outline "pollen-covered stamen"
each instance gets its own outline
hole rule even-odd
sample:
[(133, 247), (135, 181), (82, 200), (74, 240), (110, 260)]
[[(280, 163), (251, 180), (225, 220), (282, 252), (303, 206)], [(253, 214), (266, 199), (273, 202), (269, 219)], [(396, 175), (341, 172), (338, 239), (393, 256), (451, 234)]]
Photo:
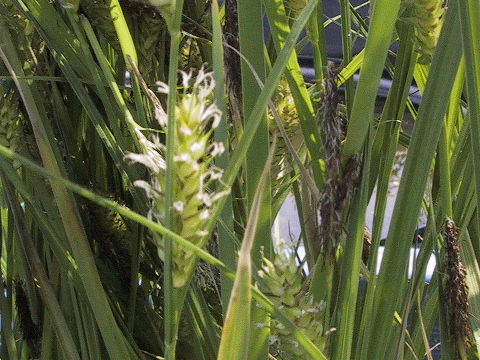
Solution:
[(182, 213), (184, 210), (185, 206), (184, 202), (180, 201), (177, 201), (173, 203), (173, 205), (174, 209), (179, 213)]
[(186, 126), (183, 126), (179, 129), (181, 133), (187, 136), (191, 136), (193, 133), (193, 132), (190, 128)]
[(157, 91), (161, 93), (168, 94), (169, 92), (169, 86), (166, 84), (162, 82), (158, 82), (156, 83), (157, 87)]
[(210, 156), (215, 157), (224, 153), (225, 149), (223, 143), (215, 142), (213, 143), (212, 143), (209, 149)]

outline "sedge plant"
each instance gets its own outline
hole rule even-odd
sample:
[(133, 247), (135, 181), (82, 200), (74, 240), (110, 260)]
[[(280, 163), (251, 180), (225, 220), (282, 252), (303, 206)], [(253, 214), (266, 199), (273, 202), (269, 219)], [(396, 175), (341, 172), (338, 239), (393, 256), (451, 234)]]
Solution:
[[(440, 349), (442, 359), (478, 360), (480, 351), (480, 300), (479, 296), (480, 228), (479, 116), (480, 112), (480, 7), (475, 0), (378, 0), (361, 4), (339, 1), (339, 13), (328, 18), (323, 9), (328, 0), (211, 0), (92, 1), (4, 0), (0, 2), (0, 250), (0, 359), (21, 359), (265, 359), (394, 360), (435, 359)], [(328, 60), (328, 27), (341, 27), (342, 62)], [(398, 153), (406, 154), (394, 197), (389, 196)], [(305, 48), (312, 49), (313, 80), (302, 75)], [(279, 226), (295, 220), (298, 230), (279, 234)], [(381, 77), (388, 77), (388, 94), (378, 96)], [(423, 237), (416, 236), (419, 219), (426, 223)], [(435, 258), (435, 266), (426, 279), (429, 259)], [(373, 209), (372, 223), (365, 222), (368, 209)], [(295, 204), (285, 220), (285, 204)]]

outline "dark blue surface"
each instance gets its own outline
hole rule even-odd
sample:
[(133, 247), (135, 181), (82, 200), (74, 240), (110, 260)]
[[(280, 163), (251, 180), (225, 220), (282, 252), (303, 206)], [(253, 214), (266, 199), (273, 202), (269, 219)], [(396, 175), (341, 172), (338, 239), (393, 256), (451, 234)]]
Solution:
[[(324, 21), (338, 17), (338, 19), (332, 22), (325, 27), (325, 38), (328, 58), (337, 63), (341, 63), (343, 57), (341, 27), (341, 20), (339, 16), (341, 12), (340, 6), (338, 0), (324, 0)], [(310, 82), (315, 80), (313, 65), (313, 54), (311, 44), (307, 44), (303, 49), (298, 56), (301, 67), (306, 80)], [(364, 0), (350, 0), (353, 7), (357, 8), (357, 12), (364, 23), (368, 24), (369, 4), (361, 6), (369, 1)], [(384, 72), (383, 77), (379, 84), (378, 95), (379, 99), (385, 99), (391, 86), (391, 80), (387, 72)], [(352, 35), (353, 49), (352, 54), (354, 55), (361, 51), (365, 46), (365, 40), (360, 36)], [(421, 96), (416, 87), (412, 87), (410, 93), (414, 95), (410, 97), (414, 104), (420, 104)], [(265, 33), (264, 35), (267, 40), (269, 36), (269, 26), (267, 18), (265, 18), (264, 29)], [(355, 25), (358, 21), (352, 21), (353, 30), (357, 30)], [(394, 53), (396, 49), (396, 44), (393, 44), (391, 49)], [(357, 73), (354, 77), (355, 84), (358, 80)], [(390, 56), (390, 60), (394, 63), (394, 56)], [(301, 37), (305, 36), (304, 33)]]
[[(341, 20), (339, 18), (337, 21), (329, 24), (325, 29), (325, 34), (328, 57), (332, 60), (339, 62), (341, 61), (343, 56), (342, 52)], [(324, 3), (324, 7), (325, 21), (333, 18), (339, 16), (341, 12), (339, 2), (336, 0), (326, 0)], [(312, 60), (312, 50), (311, 45), (307, 45), (300, 55), (301, 61), (307, 63)], [(351, 37), (354, 42), (353, 53), (355, 54), (362, 50), (365, 45), (364, 39), (357, 37)], [(357, 10), (359, 14), (365, 22), (367, 22), (368, 12), (368, 5), (366, 5)], [(356, 7), (361, 5), (368, 1), (362, 0), (351, 0), (352, 6)]]

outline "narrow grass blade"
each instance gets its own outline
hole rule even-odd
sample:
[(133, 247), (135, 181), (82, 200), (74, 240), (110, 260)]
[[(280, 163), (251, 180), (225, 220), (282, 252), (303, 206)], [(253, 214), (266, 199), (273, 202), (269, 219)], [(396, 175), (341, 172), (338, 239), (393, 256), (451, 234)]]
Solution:
[[(468, 1), (459, 1), (458, 4), (460, 12), (459, 15), (462, 25), (462, 35), (463, 51), (465, 56), (466, 68), (466, 82), (467, 88), (468, 108), (471, 119), (472, 159), (475, 175), (477, 209), (480, 209), (480, 126), (478, 120), (480, 117), (480, 16), (480, 2), (470, 0)], [(480, 212), (477, 211), (476, 216), (477, 226), (480, 226)], [(479, 244), (479, 239), (473, 238), (472, 241), (476, 242), (475, 248), (480, 248)]]
[(74, 34), (68, 27), (63, 19), (54, 7), (54, 5), (47, 0), (28, 0), (24, 2), (21, 0), (11, 0), (15, 5), (24, 12), (27, 18), (31, 19), (36, 27), (41, 29), (49, 40), (51, 46), (68, 58), (72, 59), (71, 64), (82, 77), (88, 78), (89, 71), (86, 65), (83, 61), (79, 43), (75, 38)]
[(8, 182), (2, 172), (3, 183), (3, 187), (7, 195), (19, 233), (19, 237), (21, 240), (23, 249), (25, 252), (29, 266), (38, 283), (38, 288), (44, 302), (50, 314), (53, 326), (64, 355), (67, 359), (76, 360), (80, 360), (76, 347), (66, 321), (56, 298), (55, 293), (51, 285), (30, 234), (29, 234), (26, 226), (23, 212), (19, 203), (15, 196), (12, 184)]
[[(257, 122), (257, 119), (250, 119), (249, 115), (255, 104), (262, 90), (261, 86), (256, 81), (257, 76), (263, 83), (266, 75), (266, 65), (263, 51), (264, 47), (262, 3), (257, 0), (238, 1), (238, 20), (240, 47), (240, 51), (243, 55), (241, 63), (242, 107), (242, 112), (247, 120), (247, 126), (249, 121)], [(269, 150), (270, 137), (266, 109), (266, 105), (260, 115), (260, 121), (245, 158), (246, 200), (248, 210), (252, 212), (258, 190), (258, 186)], [(262, 195), (257, 206), (260, 214), (255, 229), (255, 233), (248, 236), (255, 236), (253, 252), (257, 254), (263, 248), (267, 257), (271, 256), (272, 249), (271, 240), (271, 189), (270, 176), (265, 181)], [(249, 352), (248, 359), (264, 359), (268, 353), (268, 343), (269, 327), (257, 327), (255, 323), (263, 323), (268, 321), (267, 315), (258, 308), (252, 307), (251, 312), (252, 319), (251, 326), (251, 344), (248, 348)], [(254, 262), (258, 267), (261, 259), (255, 256)], [(246, 264), (241, 264), (240, 259), (238, 266), (245, 270)]]
[(112, 19), (118, 38), (124, 56), (124, 60), (128, 68), (129, 67), (129, 63), (126, 57), (130, 57), (135, 63), (138, 63), (137, 55), (135, 46), (129, 29), (124, 16), (122, 9), (118, 0), (108, 0), (107, 5), (110, 10), (110, 15)]
[[(56, 186), (52, 183), (52, 189), (59, 212), (67, 234), (67, 239), (72, 249), (73, 255), (79, 266), (83, 286), (89, 290), (87, 294), (108, 351), (111, 358), (130, 358), (127, 346), (113, 316), (97, 271), (93, 257), (74, 197), (64, 186)], [(27, 81), (16, 78), (17, 74), (24, 76), (23, 71), (14, 46), (8, 34), (8, 30), (2, 31), (3, 41), (0, 47), (0, 55), (14, 79), (30, 118), (43, 163), (47, 169), (58, 176), (62, 174), (62, 164), (57, 158), (57, 153), (53, 147), (45, 127), (47, 123), (45, 112), (41, 110), (43, 103), (36, 101), (41, 98), (36, 92), (34, 86)]]
[[(312, 166), (317, 182), (318, 187), (321, 188), (323, 183), (323, 177), (321, 171), (320, 159), (322, 159), (322, 146), (317, 124), (311, 99), (306, 87), (305, 82), (298, 62), (297, 53), (293, 50), (285, 69), (285, 74), (297, 109), (305, 140), (311, 158), (314, 159)], [(285, 44), (285, 40), (290, 32), (290, 27), (288, 23), (288, 19), (283, 2), (279, 0), (265, 0), (265, 7), (272, 33), (273, 40), (277, 51), (281, 51)]]
[(262, 198), (269, 175), (270, 167), (274, 152), (275, 144), (274, 142), (264, 169), (261, 175), (251, 208), (240, 251), (235, 279), (226, 317), (223, 328), (218, 357), (217, 360), (245, 360), (249, 359), (251, 319), (252, 295), (250, 286), (252, 274), (252, 267), (251, 252), (256, 236), (256, 229), (260, 213)]
[(345, 253), (342, 259), (339, 292), (339, 296), (337, 301), (338, 309), (337, 332), (334, 333), (335, 339), (332, 359), (342, 360), (351, 358), (357, 298), (359, 283), (360, 267), (364, 237), (365, 219), (366, 210), (368, 203), (369, 175), (369, 171), (371, 164), (371, 152), (365, 154), (365, 160), (360, 188), (357, 194), (353, 197), (352, 204), (352, 210), (350, 216), (348, 233), (349, 235), (348, 244), (345, 249)]
[(373, 119), (373, 115), (378, 86), (387, 54), (388, 49), (391, 43), (392, 35), (400, 4), (400, 0), (377, 0), (374, 4), (364, 55), (363, 64), (361, 68), (359, 81), (353, 101), (353, 105), (343, 152), (344, 159), (348, 159), (354, 154), (358, 153), (362, 147), (366, 136), (368, 127)]
[[(231, 160), (223, 178), (225, 188), (229, 189), (233, 184), (244, 159), (246, 158), (247, 151), (253, 140), (256, 131), (261, 122), (263, 112), (264, 112), (270, 98), (279, 82), (284, 69), (296, 44), (296, 41), (307, 22), (319, 0), (310, 0), (292, 27), (291, 31), (285, 41), (285, 45), (280, 52), (274, 65), (266, 80), (265, 85), (256, 102), (254, 107), (249, 116), (243, 133), (239, 140), (235, 150), (232, 154)], [(220, 211), (226, 199), (219, 200), (216, 213), (212, 217), (209, 223), (209, 229), (213, 229)]]
[[(230, 156), (229, 149), (229, 141), (228, 126), (226, 114), (227, 109), (225, 100), (224, 77), (224, 57), (221, 26), (218, 5), (218, 0), (212, 2), (212, 11), (213, 45), (212, 47), (213, 69), (216, 81), (215, 94), (215, 101), (222, 114), (221, 122), (215, 131), (215, 140), (224, 144), (226, 150), (218, 159), (216, 165), (225, 170), (228, 166)], [(233, 220), (233, 211), (231, 195), (229, 194), (226, 200), (221, 213), (220, 218), (224, 225), (218, 227), (219, 257), (225, 264), (231, 268), (235, 268), (235, 243), (229, 240), (228, 232), (233, 232), (234, 227)], [(230, 280), (222, 274), (221, 279), (221, 289), (223, 313), (225, 317), (232, 288), (232, 284)]]
[(429, 77), (413, 132), (390, 227), (388, 235), (377, 287), (375, 291), (376, 301), (374, 307), (373, 317), (376, 321), (369, 342), (368, 353), (370, 358), (379, 359), (384, 358), (387, 344), (386, 340), (391, 332), (393, 316), (398, 303), (398, 284), (401, 284), (407, 268), (412, 236), (415, 229), (420, 208), (422, 203), (424, 191), (435, 149), (432, 143), (436, 144), (439, 138), (447, 105), (461, 55), (456, 49), (460, 29), (456, 6), (449, 8), (435, 56), (432, 62), (431, 73), (444, 72), (445, 76), (441, 77), (435, 76)]

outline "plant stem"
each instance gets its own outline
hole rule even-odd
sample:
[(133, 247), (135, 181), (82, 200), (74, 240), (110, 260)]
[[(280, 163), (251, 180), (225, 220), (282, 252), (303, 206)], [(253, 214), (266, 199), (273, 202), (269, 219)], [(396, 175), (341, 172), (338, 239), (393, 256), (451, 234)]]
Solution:
[[(167, 123), (166, 160), (167, 166), (165, 192), (165, 224), (167, 229), (173, 229), (172, 208), (174, 196), (174, 161), (173, 157), (175, 144), (175, 116), (178, 69), (178, 57), (181, 39), (181, 23), (183, 4), (183, 0), (177, 0), (175, 4), (174, 14), (170, 24), (169, 29), (171, 39), (169, 61), (170, 59), (168, 80), (169, 90), (167, 102)], [(175, 360), (175, 352), (177, 337), (179, 317), (179, 313), (182, 305), (178, 300), (182, 302), (185, 299), (176, 299), (172, 281), (172, 241), (167, 235), (164, 238), (165, 245), (164, 270), (164, 296), (165, 308), (164, 312), (165, 324), (165, 360)]]

